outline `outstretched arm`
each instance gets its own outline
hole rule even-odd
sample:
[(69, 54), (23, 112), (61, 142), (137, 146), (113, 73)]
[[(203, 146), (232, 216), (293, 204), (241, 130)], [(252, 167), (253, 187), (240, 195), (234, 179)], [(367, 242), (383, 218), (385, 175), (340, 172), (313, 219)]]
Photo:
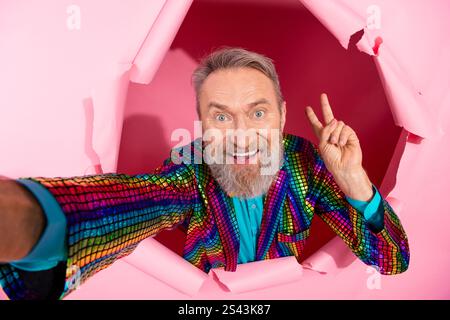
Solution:
[[(73, 177), (57, 177), (51, 178), (39, 177), (25, 178), (40, 184), (50, 192), (59, 204), (67, 220), (67, 257), (64, 288), (61, 298), (70, 292), (92, 275), (107, 267), (117, 260), (131, 253), (140, 242), (146, 238), (155, 235), (162, 230), (174, 227), (189, 218), (192, 209), (198, 200), (198, 195), (192, 166), (182, 163), (177, 165), (168, 159), (152, 174), (133, 175), (117, 174), (108, 174)], [(0, 280), (5, 291), (11, 299), (30, 299), (37, 298), (33, 288), (29, 288), (24, 280), (21, 272), (9, 264), (2, 264), (0, 268)], [(13, 261), (10, 255), (4, 262)], [(13, 235), (9, 241), (13, 241), (18, 237)], [(14, 258), (23, 256), (25, 250)]]

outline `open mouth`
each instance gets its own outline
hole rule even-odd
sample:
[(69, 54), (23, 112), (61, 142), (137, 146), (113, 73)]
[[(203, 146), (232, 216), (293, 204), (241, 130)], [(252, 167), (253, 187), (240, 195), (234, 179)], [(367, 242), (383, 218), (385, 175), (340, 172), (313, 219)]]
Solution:
[(233, 153), (233, 156), (236, 157), (250, 157), (255, 155), (258, 151), (258, 149), (255, 149), (254, 151), (243, 153)]
[(244, 163), (249, 163), (256, 158), (257, 153), (258, 155), (259, 149), (254, 149), (256, 150), (245, 152), (236, 152), (228, 155), (230, 155), (235, 161), (233, 162)]

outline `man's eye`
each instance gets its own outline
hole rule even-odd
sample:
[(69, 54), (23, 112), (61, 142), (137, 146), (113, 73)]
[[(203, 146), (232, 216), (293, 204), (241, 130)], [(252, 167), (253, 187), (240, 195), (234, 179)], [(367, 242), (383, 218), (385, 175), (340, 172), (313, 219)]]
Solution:
[(259, 118), (263, 117), (264, 113), (264, 112), (263, 110), (259, 110), (255, 112), (255, 116), (258, 118)]
[(216, 116), (216, 120), (220, 121), (224, 121), (228, 118), (223, 114), (219, 114)]

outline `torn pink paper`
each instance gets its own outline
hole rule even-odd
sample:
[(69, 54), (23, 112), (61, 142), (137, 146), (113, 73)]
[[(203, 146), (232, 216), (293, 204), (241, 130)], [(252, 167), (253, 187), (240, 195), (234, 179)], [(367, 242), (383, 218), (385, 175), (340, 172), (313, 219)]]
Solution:
[(142, 241), (132, 254), (122, 259), (124, 261), (128, 263), (143, 272), (160, 280), (171, 287), (185, 294), (194, 295), (200, 288), (208, 276), (206, 273), (194, 266), (184, 259), (154, 239), (150, 238)]
[(311, 256), (302, 262), (303, 267), (322, 274), (327, 274), (336, 275), (340, 270), (340, 269), (344, 268), (353, 262), (356, 258), (354, 254), (347, 246), (339, 237), (335, 237)]
[(210, 271), (220, 283), (224, 285), (228, 290), (234, 293), (238, 293), (249, 292), (292, 282), (301, 279), (303, 273), (303, 269), (294, 256), (289, 256), (276, 259), (258, 261), (242, 264), (238, 264), (237, 268), (235, 272), (227, 272), (222, 268), (215, 268)]
[[(134, 1), (133, 5), (123, 2), (110, 3), (105, 14), (105, 5), (100, 2), (81, 0), (73, 4), (52, 0), (27, 4), (27, 11), (18, 1), (6, 0), (0, 2), (0, 19), (2, 23), (0, 30), (1, 103), (0, 116), (2, 123), (0, 130), (0, 147), (3, 154), (8, 154), (8, 158), (1, 161), (1, 172), (9, 177), (30, 176), (72, 176), (96, 172), (96, 167), (101, 167), (106, 172), (114, 172), (116, 168), (124, 105), (129, 80), (127, 74), (141, 46), (166, 0)], [(86, 100), (91, 100), (92, 109), (88, 120), (85, 105)]]
[(150, 83), (163, 60), (191, 4), (193, 0), (167, 0), (159, 15), (146, 38), (133, 62), (134, 68), (131, 74), (130, 81), (137, 83), (146, 84)]
[[(419, 136), (430, 137), (442, 134), (442, 129), (439, 123), (439, 110), (443, 109), (442, 100), (436, 100), (436, 95), (442, 97), (449, 88), (450, 70), (447, 60), (450, 55), (450, 44), (446, 41), (441, 41), (446, 38), (444, 30), (450, 30), (450, 24), (447, 14), (450, 6), (448, 1), (438, 0), (428, 2), (400, 0), (396, 1), (383, 0), (377, 1), (375, 5), (371, 0), (356, 1), (352, 0), (334, 0), (326, 1), (300, 0), (306, 8), (318, 18), (321, 22), (339, 41), (343, 47), (347, 48), (351, 35), (363, 29), (364, 35), (357, 45), (360, 50), (370, 55), (374, 55), (374, 60), (378, 68), (394, 118), (396, 124)], [(433, 59), (428, 55), (433, 51)], [(377, 56), (373, 51), (377, 48)]]
[(116, 170), (123, 122), (123, 106), (125, 102), (129, 79), (129, 73), (132, 66), (130, 63), (123, 63), (111, 65), (94, 77), (93, 83), (95, 83), (90, 91), (90, 95), (93, 106), (92, 110), (93, 112), (91, 123), (86, 122), (86, 126), (92, 125), (91, 129), (92, 133), (91, 149), (87, 149), (87, 143), (85, 146), (85, 154), (89, 155), (88, 151), (95, 152), (98, 156), (99, 163), (92, 163), (91, 167), (86, 168), (83, 174), (94, 174), (99, 173), (92, 170), (97, 165), (110, 171)]
[[(381, 187), (390, 196), (386, 197), (402, 220), (410, 240), (411, 258), (409, 270), (404, 274), (391, 278), (383, 278), (383, 291), (362, 289), (357, 296), (361, 298), (426, 297), (449, 297), (449, 291), (440, 284), (449, 282), (447, 272), (449, 262), (450, 242), (446, 229), (450, 222), (444, 198), (448, 192), (449, 152), (448, 138), (445, 134), (450, 128), (448, 120), (450, 100), (450, 43), (447, 36), (450, 25), (448, 17), (450, 6), (449, 1), (377, 1), (376, 7), (369, 1), (320, 1), (300, 0), (330, 31), (345, 48), (351, 35), (364, 28), (364, 35), (357, 45), (360, 50), (373, 56), (397, 125), (404, 127), (407, 141), (397, 146), (396, 154), (401, 151), (400, 158), (392, 159), (393, 176), (386, 177)], [(347, 273), (340, 276), (351, 280), (351, 275)], [(379, 26), (373, 20), (378, 14)], [(423, 142), (418, 137), (426, 138)]]

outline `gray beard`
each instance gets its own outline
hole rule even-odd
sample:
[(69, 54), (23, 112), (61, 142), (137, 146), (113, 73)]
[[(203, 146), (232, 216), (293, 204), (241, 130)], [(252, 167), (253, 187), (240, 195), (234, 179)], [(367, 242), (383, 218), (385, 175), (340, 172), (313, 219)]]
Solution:
[[(242, 165), (236, 164), (219, 164), (213, 163), (208, 165), (212, 175), (224, 191), (231, 197), (238, 197), (249, 198), (264, 194), (266, 194), (276, 177), (278, 170), (272, 174), (261, 174), (261, 165), (259, 164)], [(279, 147), (274, 151), (279, 153), (279, 162), (277, 167), (281, 169), (284, 159), (284, 144), (281, 136)], [(239, 168), (235, 166), (240, 166)]]

